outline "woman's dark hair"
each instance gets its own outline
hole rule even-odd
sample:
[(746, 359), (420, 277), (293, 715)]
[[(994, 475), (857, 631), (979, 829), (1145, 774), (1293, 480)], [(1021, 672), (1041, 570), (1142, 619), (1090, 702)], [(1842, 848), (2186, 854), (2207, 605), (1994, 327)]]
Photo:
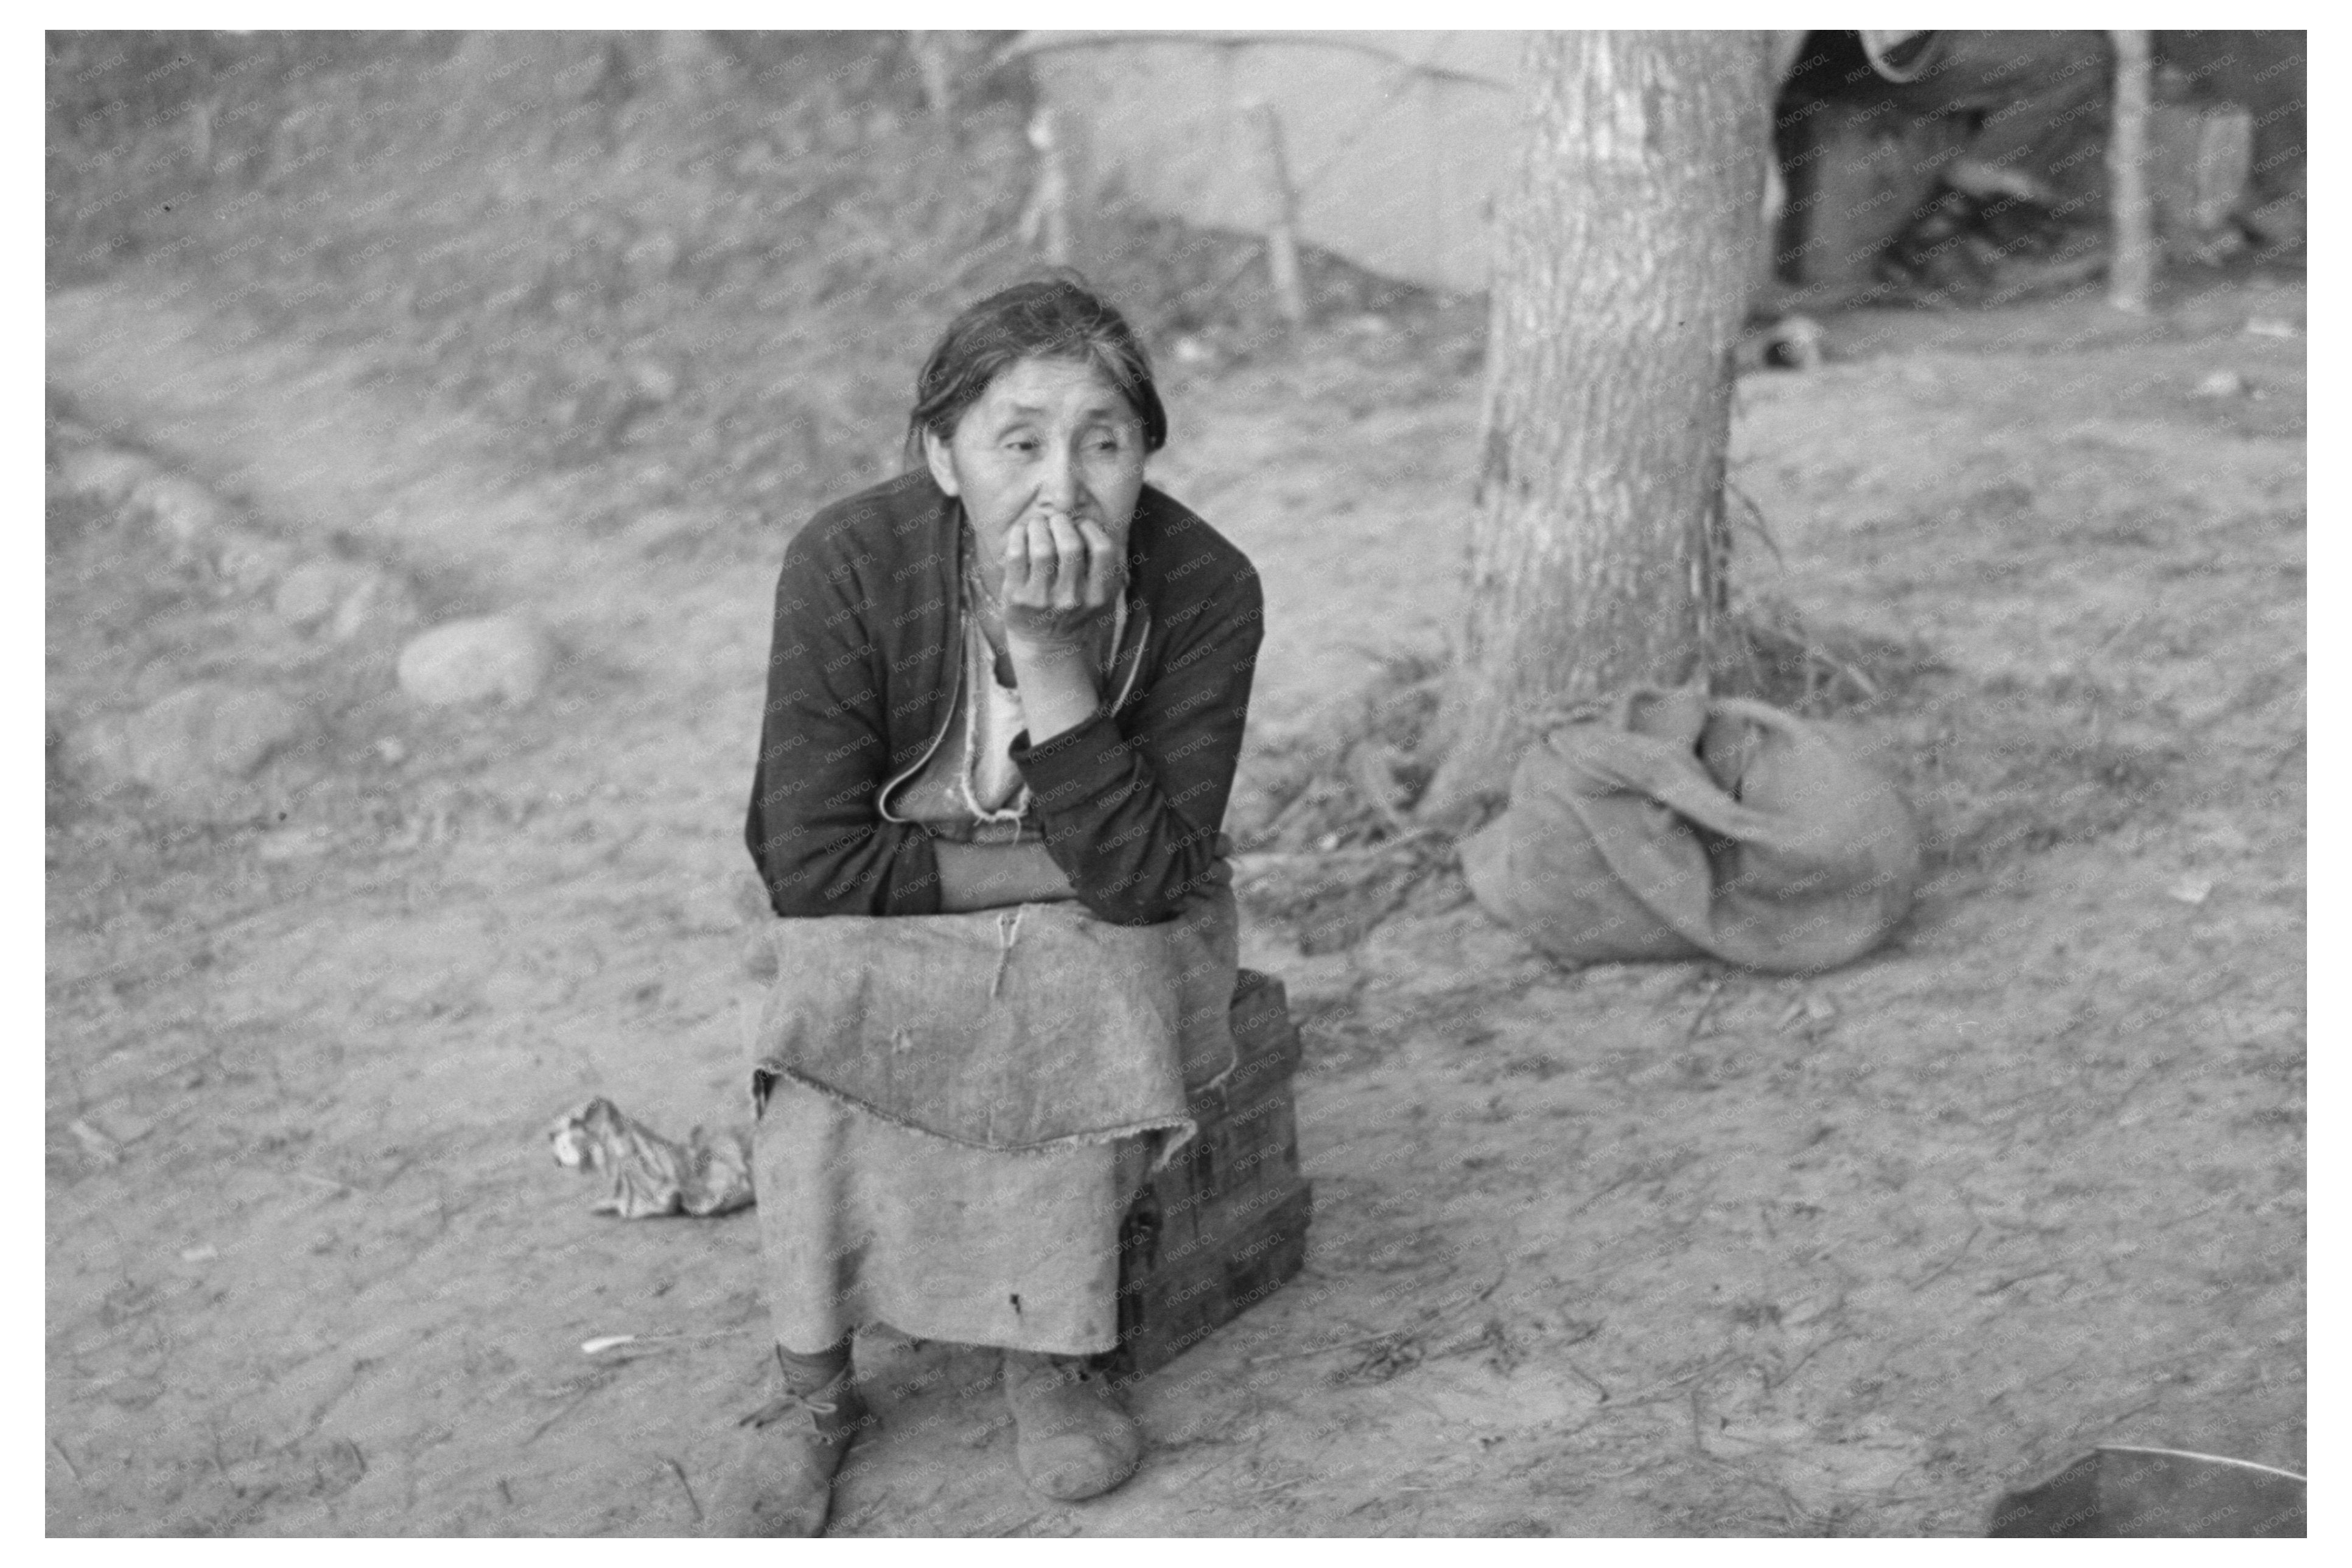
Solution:
[(1025, 358), (1076, 360), (1092, 363), (1124, 395), (1141, 421), (1146, 452), (1156, 452), (1165, 445), (1168, 425), (1147, 354), (1122, 315), (1070, 272), (1006, 289), (967, 308), (950, 323), (920, 372), (907, 437), (909, 460), (921, 461), (921, 436), (927, 430), (946, 441), (965, 411), (980, 399), (997, 374)]

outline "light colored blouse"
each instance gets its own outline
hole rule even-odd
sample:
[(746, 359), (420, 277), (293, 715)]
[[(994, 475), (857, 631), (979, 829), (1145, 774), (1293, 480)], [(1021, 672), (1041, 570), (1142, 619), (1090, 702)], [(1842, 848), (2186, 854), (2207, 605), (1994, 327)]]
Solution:
[[(965, 647), (962, 676), (955, 711), (939, 746), (919, 771), (900, 788), (893, 802), (893, 814), (952, 837), (971, 837), (976, 842), (1018, 842), (1030, 805), (1030, 794), (1009, 749), (1027, 725), (1018, 688), (997, 680), (995, 658), (978, 615), (968, 610), (962, 618)], [(1127, 607), (1123, 599), (1116, 605), (1101, 659), (1107, 675), (1125, 626)]]

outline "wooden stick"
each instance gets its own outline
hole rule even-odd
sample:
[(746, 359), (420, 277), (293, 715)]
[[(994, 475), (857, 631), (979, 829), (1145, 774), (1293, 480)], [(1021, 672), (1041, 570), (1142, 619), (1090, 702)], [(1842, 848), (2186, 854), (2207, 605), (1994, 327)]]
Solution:
[(1040, 106), (1027, 127), (1028, 139), (1038, 155), (1037, 183), (1028, 211), (1023, 215), (1022, 226), (1024, 238), (1034, 233), (1041, 239), (1041, 248), (1047, 261), (1057, 267), (1071, 265), (1072, 252), (1069, 181), (1056, 114), (1052, 109)]
[(1683, 1042), (1685, 1048), (1695, 1042), (1711, 1013), (1724, 984), (1724, 977), (1718, 974), (1710, 981), (1706, 995), (1687, 1028)]
[(2142, 314), (2149, 310), (2155, 262), (2154, 220), (2147, 171), (2151, 73), (2151, 33), (2143, 29), (2111, 29), (2116, 65), (2107, 158), (2110, 181), (2111, 229), (2108, 303), (2116, 309)]
[(1272, 104), (1260, 101), (1251, 106), (1250, 116), (1259, 134), (1271, 211), (1266, 234), (1269, 277), (1283, 320), (1295, 326), (1307, 321), (1307, 308), (1301, 283), (1297, 237), (1297, 196), (1290, 177), (1279, 115)]
[(1351, 36), (1339, 32), (1254, 30), (1235, 31), (1121, 29), (1065, 32), (1044, 37), (1029, 32), (998, 49), (978, 70), (984, 77), (1021, 60), (1051, 52), (1090, 47), (1127, 47), (1149, 44), (1175, 44), (1237, 52), (1278, 44), (1364, 54), (1425, 79), (1507, 90), (1516, 85), (1511, 79), (1410, 58), (1379, 40), (1381, 35)]
[(1574, 1377), (1595, 1391), (1601, 1403), (1608, 1403), (1612, 1396), (1607, 1387), (1584, 1371), (1570, 1359), (1563, 1357), (1561, 1363)]
[(522, 1442), (520, 1447), (527, 1447), (535, 1442), (550, 1429), (576, 1411), (587, 1399), (610, 1381), (609, 1377), (599, 1377), (587, 1382), (555, 1412), (540, 1424)]
[(1649, 1402), (1667, 1391), (1709, 1375), (1740, 1359), (1737, 1352), (1727, 1352), (1684, 1373), (1652, 1384), (1624, 1400), (1620, 1408), (1630, 1407)]
[(950, 72), (949, 53), (946, 36), (934, 31), (910, 30), (907, 35), (908, 50), (914, 58), (926, 107), (935, 123), (945, 126), (951, 117), (953, 87)]
[(1399, 789), (1391, 770), (1390, 749), (1369, 738), (1350, 747), (1346, 759), (1345, 772), (1360, 797), (1377, 810), (1399, 838), (1409, 837), (1415, 831), (1394, 802)]
[(681, 1464), (675, 1458), (664, 1456), (661, 1461), (675, 1477), (685, 1494), (692, 1511), (693, 1522), (700, 1524), (704, 1517), (702, 1509)]
[(1983, 1226), (1979, 1223), (1974, 1226), (1960, 1246), (1946, 1259), (1910, 1285), (1910, 1289), (1915, 1293), (1948, 1272), (1963, 1258), (1982, 1229)]

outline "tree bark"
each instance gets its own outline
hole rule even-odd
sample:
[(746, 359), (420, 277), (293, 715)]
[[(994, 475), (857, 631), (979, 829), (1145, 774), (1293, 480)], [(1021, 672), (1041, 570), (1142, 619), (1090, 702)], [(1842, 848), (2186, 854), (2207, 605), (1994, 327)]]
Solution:
[(1477, 510), (1471, 527), (1469, 600), (1436, 740), (1444, 755), (1421, 808), (1431, 818), (1505, 786), (1520, 748), (1559, 707), (1633, 681), (1680, 682), (1694, 674), (1722, 597), (1727, 548), (1720, 505), (1734, 350), (1759, 244), (1775, 48), (1765, 32), (1537, 33), (1528, 44), (1526, 152), (1498, 215)]

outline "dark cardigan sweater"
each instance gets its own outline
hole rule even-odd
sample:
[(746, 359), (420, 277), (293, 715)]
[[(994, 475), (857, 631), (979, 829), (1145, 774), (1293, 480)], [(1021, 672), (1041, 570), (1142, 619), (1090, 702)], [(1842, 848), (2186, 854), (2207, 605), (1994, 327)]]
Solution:
[[(779, 916), (932, 914), (940, 910), (936, 854), (923, 826), (890, 818), (887, 794), (922, 765), (954, 715), (963, 668), (961, 507), (919, 469), (824, 509), (789, 542), (778, 584), (767, 699), (745, 838)], [(1099, 707), (1088, 721), (1037, 747), (1018, 735), (1011, 752), (1029, 787), (1048, 851), (1095, 917), (1121, 924), (1170, 920), (1210, 870), (1240, 751), (1263, 616), (1260, 584), (1244, 554), (1175, 500), (1145, 486), (1130, 531), (1127, 623)]]

